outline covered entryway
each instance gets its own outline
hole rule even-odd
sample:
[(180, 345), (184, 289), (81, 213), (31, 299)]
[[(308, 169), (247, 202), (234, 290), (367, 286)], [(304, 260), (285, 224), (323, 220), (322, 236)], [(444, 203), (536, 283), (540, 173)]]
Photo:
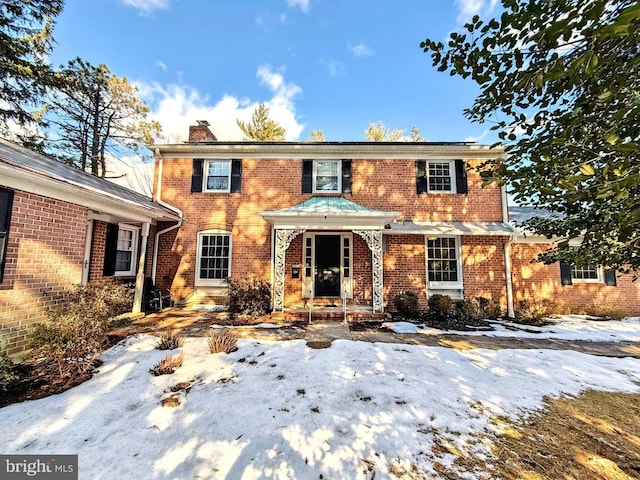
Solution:
[[(284, 311), (285, 254), (293, 239), (299, 235), (305, 234), (303, 258), (303, 277), (305, 281), (301, 283), (301, 298), (318, 297), (351, 297), (351, 283), (346, 281), (351, 274), (351, 264), (345, 269), (345, 253), (351, 249), (350, 235), (356, 234), (363, 238), (372, 253), (372, 312), (383, 313), (383, 287), (382, 232), (401, 213), (376, 210), (351, 202), (344, 197), (312, 197), (304, 202), (284, 209), (259, 212), (273, 227), (273, 279), (272, 294), (274, 311)], [(345, 232), (351, 232), (346, 237)]]

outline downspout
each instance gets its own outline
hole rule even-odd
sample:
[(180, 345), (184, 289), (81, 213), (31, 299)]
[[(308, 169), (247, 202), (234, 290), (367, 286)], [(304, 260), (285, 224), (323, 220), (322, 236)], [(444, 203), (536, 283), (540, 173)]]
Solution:
[(157, 259), (159, 244), (159, 239), (161, 235), (178, 228), (183, 224), (183, 212), (179, 209), (161, 200), (162, 184), (163, 162), (163, 158), (160, 154), (158, 149), (156, 149), (155, 154), (159, 160), (158, 167), (158, 177), (156, 194), (154, 200), (159, 204), (175, 212), (179, 217), (178, 223), (160, 231), (156, 232), (155, 237), (152, 264), (152, 282), (156, 284), (157, 263)]
[[(506, 281), (507, 312), (507, 316), (510, 318), (515, 318), (514, 309), (513, 287), (512, 278), (512, 269), (511, 246), (515, 236), (511, 235), (505, 243), (504, 248), (505, 277)], [(506, 187), (502, 185), (501, 189), (502, 199), (502, 211), (503, 223), (508, 224), (509, 222), (508, 207), (508, 199)]]

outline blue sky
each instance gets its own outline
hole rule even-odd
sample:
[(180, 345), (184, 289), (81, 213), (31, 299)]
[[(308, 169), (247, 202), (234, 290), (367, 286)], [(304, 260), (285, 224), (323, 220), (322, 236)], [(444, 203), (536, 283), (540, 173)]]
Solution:
[(163, 124), (163, 142), (185, 141), (189, 125), (200, 119), (208, 120), (220, 140), (242, 140), (236, 119), (248, 120), (259, 102), (269, 105), (272, 117), (287, 129), (287, 140), (306, 140), (311, 129), (323, 129), (327, 141), (362, 141), (369, 122), (382, 121), (391, 128), (410, 130), (414, 124), (429, 141), (476, 141), (490, 144), (495, 138), (486, 125), (473, 124), (464, 118), (463, 109), (471, 105), (478, 91), (474, 84), (434, 70), (429, 55), (423, 53), (418, 44), (427, 37), (444, 41), (450, 32), (457, 29), (474, 14), (493, 14), (498, 0), (248, 0), (230, 1), (196, 0), (67, 0), (54, 32), (56, 43), (51, 59), (55, 66), (77, 56), (96, 64), (105, 62), (116, 75), (125, 76), (139, 87), (141, 96), (150, 104), (152, 116)]

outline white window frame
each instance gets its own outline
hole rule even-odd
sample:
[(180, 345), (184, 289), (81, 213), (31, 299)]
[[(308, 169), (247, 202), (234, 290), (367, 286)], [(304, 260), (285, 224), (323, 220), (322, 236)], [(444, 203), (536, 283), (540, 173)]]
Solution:
[(225, 236), (229, 237), (228, 268), (228, 273), (227, 277), (231, 277), (232, 271), (232, 254), (233, 240), (231, 232), (217, 229), (211, 229), (198, 232), (197, 237), (196, 266), (195, 264), (195, 286), (228, 286), (226, 279), (216, 279), (200, 278), (200, 269), (202, 245), (202, 240), (204, 236)]
[[(205, 159), (203, 167), (203, 192), (218, 193), (230, 193), (231, 189), (231, 182), (232, 164), (231, 160), (221, 159)], [(227, 189), (208, 189), (209, 165), (212, 163), (222, 163), (228, 165), (227, 185)]]
[[(342, 193), (342, 161), (338, 159), (323, 159), (321, 160), (313, 160), (312, 188), (313, 193)], [(317, 165), (321, 163), (333, 163), (337, 164), (337, 188), (334, 190), (316, 189), (317, 181)]]
[[(571, 267), (571, 284), (580, 283), (604, 283), (604, 272), (602, 267), (598, 266), (587, 265), (583, 267), (578, 267), (572, 264)], [(597, 274), (597, 278), (580, 278), (574, 277), (574, 269), (579, 269), (579, 268), (583, 269), (596, 270)]]
[[(137, 271), (137, 259), (139, 235), (139, 228), (137, 227), (125, 224), (118, 224), (118, 243), (120, 239), (120, 231), (128, 231), (132, 232), (132, 236), (131, 241), (132, 245), (130, 250), (122, 250), (117, 247), (117, 251), (131, 251), (131, 262), (129, 270), (114, 270), (114, 276), (128, 276), (135, 275)], [(117, 266), (117, 255), (116, 257), (116, 268)]]
[[(425, 235), (425, 271), (428, 290), (461, 290), (463, 287), (463, 279), (461, 247), (460, 236), (444, 236), (440, 235), (436, 236), (429, 235)], [(430, 260), (428, 251), (429, 247), (429, 240), (433, 240), (441, 238), (454, 239), (456, 255), (458, 279), (457, 281), (429, 281), (429, 262)]]
[[(456, 177), (456, 169), (455, 160), (437, 159), (432, 159), (430, 160), (426, 160), (426, 165), (425, 170), (426, 178), (427, 186), (426, 184), (427, 193), (436, 194), (454, 194), (457, 192)], [(430, 165), (437, 163), (444, 164), (449, 164), (449, 176), (451, 184), (451, 190), (432, 190), (430, 187), (430, 174)]]

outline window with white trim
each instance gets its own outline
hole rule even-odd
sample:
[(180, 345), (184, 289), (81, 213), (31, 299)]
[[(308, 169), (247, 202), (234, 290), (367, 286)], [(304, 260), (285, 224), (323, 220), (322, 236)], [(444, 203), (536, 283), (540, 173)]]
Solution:
[(579, 266), (571, 265), (571, 279), (573, 283), (599, 283), (603, 282), (603, 275), (602, 268), (593, 265)]
[(207, 160), (205, 163), (204, 174), (205, 177), (204, 192), (230, 192), (231, 184), (231, 160)]
[(450, 287), (460, 287), (462, 283), (460, 251), (459, 240), (457, 237), (427, 237), (427, 273), (430, 288), (436, 286)]
[(341, 161), (339, 160), (315, 160), (313, 163), (313, 189), (314, 193), (333, 192), (342, 192), (342, 182)]
[(136, 272), (136, 256), (139, 233), (139, 229), (136, 227), (125, 225), (118, 225), (118, 233), (115, 263), (115, 269), (114, 276), (134, 275)]
[(456, 193), (456, 188), (455, 181), (456, 181), (454, 161), (443, 160), (445, 161), (427, 161), (427, 184), (429, 192), (450, 193)]
[(230, 277), (231, 271), (231, 246), (232, 244), (231, 233), (217, 230), (209, 230), (198, 233), (197, 254), (196, 283), (199, 285), (226, 285), (226, 279)]

